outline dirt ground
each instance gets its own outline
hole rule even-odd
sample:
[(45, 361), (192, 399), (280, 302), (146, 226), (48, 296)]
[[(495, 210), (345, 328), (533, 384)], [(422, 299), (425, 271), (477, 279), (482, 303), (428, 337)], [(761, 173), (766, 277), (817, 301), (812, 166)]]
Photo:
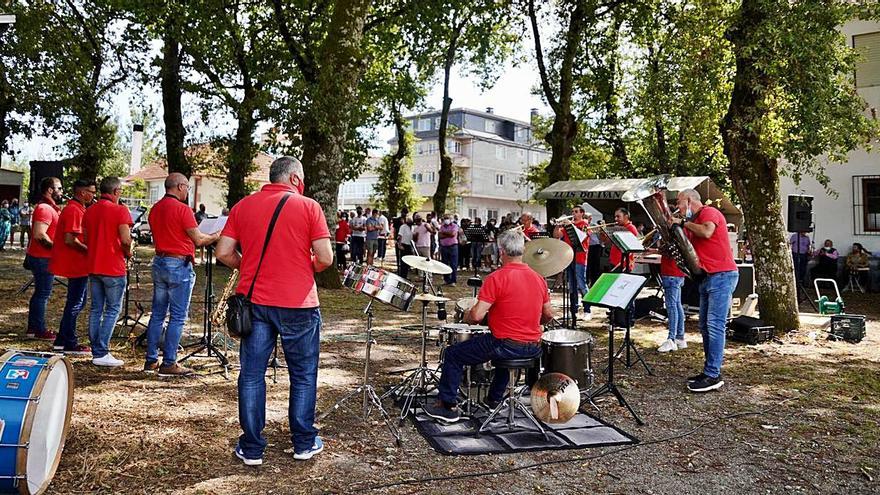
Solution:
[[(201, 373), (192, 379), (163, 379), (142, 373), (143, 350), (132, 351), (127, 338), (114, 339), (114, 355), (127, 361), (122, 369), (97, 369), (85, 358), (73, 358), (76, 385), (73, 417), (61, 463), (49, 493), (171, 493), (190, 494), (269, 493), (649, 493), (673, 494), (740, 493), (878, 493), (880, 489), (880, 303), (880, 296), (844, 294), (852, 312), (869, 315), (867, 338), (857, 345), (827, 341), (819, 318), (806, 318), (801, 329), (771, 343), (752, 346), (728, 343), (724, 371), (726, 385), (718, 392), (695, 396), (686, 391), (684, 378), (701, 370), (702, 352), (695, 319), (687, 321), (688, 349), (663, 355), (654, 350), (665, 335), (665, 324), (642, 320), (632, 334), (656, 374), (649, 377), (641, 367), (619, 369), (617, 379), (622, 392), (647, 423), (639, 428), (625, 410), (606, 397), (598, 402), (604, 419), (641, 439), (636, 446), (479, 456), (443, 456), (435, 453), (408, 422), (402, 426), (403, 444), (398, 448), (375, 413), (366, 424), (356, 415), (357, 406), (334, 412), (319, 425), (326, 450), (307, 463), (292, 460), (286, 413), (288, 386), (285, 370), (279, 370), (276, 384), (269, 376), (266, 435), (270, 443), (261, 468), (244, 467), (232, 454), (238, 433), (235, 371), (227, 381), (206, 358), (189, 361)], [(324, 320), (317, 409), (324, 411), (362, 379), (364, 298), (341, 290), (320, 292)], [(418, 333), (400, 326), (417, 323), (419, 315), (377, 306), (374, 357), (376, 387), (383, 388), (400, 378), (391, 372), (413, 366), (418, 358)], [(50, 350), (50, 343), (23, 339), (29, 293), (12, 295), (30, 276), (21, 267), (21, 250), (0, 252), (0, 325), (0, 348)], [(594, 335), (597, 374), (603, 367), (608, 335), (601, 316), (581, 325)], [(189, 331), (200, 336), (204, 278), (200, 268)], [(49, 305), (48, 322), (56, 328), (63, 305), (64, 290), (57, 286)], [(150, 288), (146, 274), (132, 296), (149, 308)], [(469, 296), (469, 289), (462, 284), (446, 292), (453, 298)], [(218, 295), (229, 272), (218, 268), (215, 287)], [(236, 363), (234, 342), (229, 342), (231, 360)], [(434, 363), (439, 347), (428, 347)], [(86, 318), (81, 315), (79, 329), (83, 336)]]

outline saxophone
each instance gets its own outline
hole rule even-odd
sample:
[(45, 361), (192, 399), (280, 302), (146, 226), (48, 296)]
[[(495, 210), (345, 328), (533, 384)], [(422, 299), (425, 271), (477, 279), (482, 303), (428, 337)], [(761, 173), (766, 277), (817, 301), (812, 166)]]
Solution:
[(230, 276), (224, 288), (224, 289), (211, 317), (212, 324), (216, 326), (224, 326), (226, 323), (226, 319), (227, 299), (233, 295), (239, 276), (239, 270), (235, 269)]

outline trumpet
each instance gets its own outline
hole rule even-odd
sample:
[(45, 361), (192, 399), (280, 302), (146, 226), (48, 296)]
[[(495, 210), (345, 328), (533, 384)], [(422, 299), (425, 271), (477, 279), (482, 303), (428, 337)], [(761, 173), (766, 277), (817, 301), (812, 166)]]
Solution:
[(237, 284), (239, 274), (239, 270), (235, 269), (230, 276), (225, 286), (221, 296), (211, 316), (211, 321), (213, 325), (223, 326), (226, 322), (227, 299), (231, 297)]

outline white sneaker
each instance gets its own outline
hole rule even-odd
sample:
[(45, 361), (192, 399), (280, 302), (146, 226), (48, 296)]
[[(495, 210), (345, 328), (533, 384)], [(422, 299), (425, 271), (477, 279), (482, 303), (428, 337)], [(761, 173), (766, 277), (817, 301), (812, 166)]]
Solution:
[(660, 346), (657, 351), (663, 353), (677, 350), (676, 342), (671, 339), (666, 339)]
[(112, 367), (118, 367), (123, 365), (124, 361), (115, 358), (109, 353), (104, 356), (99, 358), (92, 358), (92, 364), (97, 366)]
[(687, 344), (686, 340), (682, 339), (677, 339), (674, 341), (678, 351), (679, 350), (684, 349), (688, 347)]
[(244, 456), (243, 452), (241, 451), (239, 447), (236, 447), (234, 451), (235, 455), (247, 466), (260, 466), (263, 462), (262, 458), (255, 459), (251, 459)]
[(582, 317), (583, 321), (590, 321), (592, 318), (592, 313), (590, 312), (585, 312)]

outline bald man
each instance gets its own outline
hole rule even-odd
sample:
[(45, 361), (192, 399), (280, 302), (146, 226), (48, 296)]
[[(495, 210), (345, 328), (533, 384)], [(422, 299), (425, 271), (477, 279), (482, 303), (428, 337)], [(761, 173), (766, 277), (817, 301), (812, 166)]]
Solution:
[[(190, 300), (195, 281), (194, 264), (195, 248), (211, 244), (219, 238), (219, 231), (208, 235), (200, 232), (193, 213), (188, 204), (189, 183), (186, 177), (179, 173), (171, 173), (165, 180), (165, 196), (152, 207), (149, 218), (155, 249), (155, 256), (152, 266), (153, 285), (152, 312), (147, 331), (147, 346), (144, 372), (151, 373), (158, 371), (159, 376), (173, 377), (191, 375), (192, 371), (179, 365), (176, 361), (178, 347), (189, 308)], [(158, 359), (158, 347), (161, 339), (163, 323), (170, 311), (170, 315), (163, 345), (163, 358), (160, 366)]]

